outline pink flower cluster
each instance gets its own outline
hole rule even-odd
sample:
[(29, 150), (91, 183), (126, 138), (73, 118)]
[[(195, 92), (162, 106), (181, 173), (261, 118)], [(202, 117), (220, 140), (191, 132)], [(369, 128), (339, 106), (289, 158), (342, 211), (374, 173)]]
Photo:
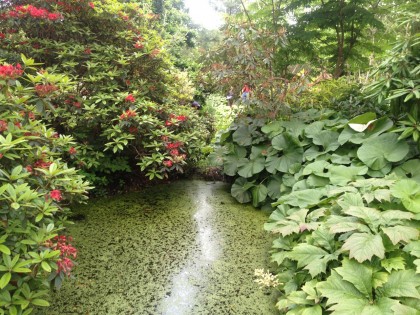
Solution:
[(62, 18), (61, 14), (57, 13), (53, 13), (43, 8), (38, 8), (34, 6), (30, 5), (25, 5), (27, 6), (17, 6), (2, 15), (3, 18), (22, 18), (28, 16), (30, 16), (34, 18), (51, 20), (52, 21), (58, 20), (58, 19)]
[(71, 271), (74, 267), (74, 263), (71, 258), (77, 258), (77, 249), (72, 246), (70, 242), (74, 240), (70, 236), (67, 240), (67, 237), (63, 235), (60, 236), (57, 236), (53, 239), (57, 242), (53, 250), (60, 250), (60, 257), (57, 263), (58, 268), (57, 273), (62, 272), (68, 276), (70, 276)]
[(7, 79), (14, 79), (22, 75), (23, 74), (23, 70), (20, 64), (15, 65), (17, 66), (9, 65), (1, 65), (0, 68), (0, 78)]

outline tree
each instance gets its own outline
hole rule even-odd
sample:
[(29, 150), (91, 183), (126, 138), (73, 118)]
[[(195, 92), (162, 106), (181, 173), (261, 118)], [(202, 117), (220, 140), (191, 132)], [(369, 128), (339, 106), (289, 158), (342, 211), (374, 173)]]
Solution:
[(310, 1), (292, 0), (286, 9), (294, 16), (295, 22), (290, 28), (290, 33), (289, 37), (290, 41), (295, 41), (312, 51), (322, 49), (324, 54), (330, 57), (334, 64), (333, 74), (336, 79), (345, 73), (345, 66), (346, 62), (352, 55), (356, 46), (364, 42), (369, 42), (365, 30), (369, 27), (382, 28), (383, 24), (378, 20), (376, 12), (380, 6), (380, 1), (362, 0), (314, 0)]

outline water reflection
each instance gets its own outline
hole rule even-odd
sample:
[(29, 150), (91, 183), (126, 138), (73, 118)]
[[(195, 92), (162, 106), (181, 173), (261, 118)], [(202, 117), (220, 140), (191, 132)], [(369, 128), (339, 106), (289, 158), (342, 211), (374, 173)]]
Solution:
[(197, 235), (196, 241), (198, 245), (199, 250), (190, 260), (180, 273), (175, 276), (172, 281), (173, 284), (171, 293), (162, 303), (162, 314), (167, 315), (188, 315), (196, 303), (195, 299), (202, 283), (206, 280), (206, 271), (211, 266), (212, 262), (216, 261), (222, 252), (220, 236), (215, 232), (212, 219), (214, 219), (212, 206), (207, 202), (209, 190), (204, 190), (198, 189), (194, 194), (193, 199), (195, 199), (197, 209), (193, 217), (196, 223)]

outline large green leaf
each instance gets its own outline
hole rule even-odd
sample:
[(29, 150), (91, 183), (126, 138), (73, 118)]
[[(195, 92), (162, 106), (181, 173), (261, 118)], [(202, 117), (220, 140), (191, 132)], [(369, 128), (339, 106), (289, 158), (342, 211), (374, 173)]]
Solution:
[(298, 138), (302, 135), (304, 130), (306, 126), (304, 123), (298, 120), (291, 120), (289, 121), (283, 121), (282, 120), (281, 125), (286, 129), (287, 133), (291, 134), (293, 137), (297, 139)]
[(372, 267), (364, 264), (359, 263), (354, 260), (346, 258), (342, 261), (342, 267), (336, 268), (337, 273), (340, 274), (343, 279), (351, 283), (362, 293), (363, 293), (366, 298), (372, 299), (372, 278), (373, 272)]
[(412, 240), (417, 240), (419, 237), (419, 233), (418, 229), (412, 227), (406, 226), (398, 225), (396, 226), (389, 227), (385, 228), (382, 228), (382, 231), (390, 238), (391, 242), (395, 245), (403, 240), (406, 244)]
[(331, 164), (326, 161), (320, 160), (322, 161), (317, 161), (310, 163), (305, 166), (303, 170), (302, 175), (308, 175), (312, 174), (323, 177), (329, 177), (328, 170), (328, 169), (330, 165)]
[(404, 206), (410, 211), (416, 213), (420, 213), (420, 184), (415, 181), (410, 179), (402, 180), (397, 181), (393, 187), (391, 187), (391, 192), (394, 197), (400, 198)]
[(241, 146), (248, 146), (252, 144), (252, 133), (248, 125), (241, 125), (233, 134), (233, 141), (240, 145)]
[(359, 176), (366, 174), (368, 170), (369, 169), (365, 166), (356, 167), (356, 166), (333, 165), (329, 166), (330, 178), (331, 183), (339, 186), (343, 186), (352, 181), (354, 181), (362, 177)]
[(398, 162), (404, 159), (404, 157), (408, 154), (409, 150), (408, 144), (404, 141), (399, 141), (397, 135), (393, 133), (386, 133), (388, 134), (383, 134), (377, 137), (370, 138), (364, 142), (362, 146), (358, 149), (357, 154), (358, 158), (363, 162), (369, 167), (374, 170), (379, 170), (386, 166), (390, 162)]
[(281, 187), (282, 181), (281, 177), (276, 175), (272, 175), (269, 179), (267, 185), (267, 192), (269, 197), (274, 200), (279, 198), (281, 195)]
[(231, 148), (231, 153), (225, 156), (224, 161), (224, 173), (230, 176), (235, 176), (237, 172), (238, 168), (238, 164), (245, 158), (247, 152), (245, 148), (238, 146), (234, 145), (232, 149)]
[(324, 189), (305, 189), (307, 190), (294, 191), (288, 194), (281, 197), (277, 202), (272, 204), (272, 206), (276, 206), (283, 203), (288, 204), (292, 206), (303, 208), (314, 205), (318, 204), (322, 197), (325, 193)]
[(282, 126), (282, 122), (280, 121), (275, 121), (273, 122), (268, 123), (270, 124), (264, 125), (261, 129), (261, 131), (266, 134), (271, 138), (281, 133), (284, 129)]
[(261, 203), (265, 201), (267, 196), (267, 188), (264, 184), (260, 184), (252, 188), (252, 203), (254, 207), (256, 207)]
[(418, 159), (413, 159), (415, 160), (410, 160), (406, 162), (402, 165), (394, 169), (393, 172), (397, 174), (400, 177), (407, 178), (407, 177), (415, 181), (420, 184), (420, 160)]
[(277, 156), (275, 155), (266, 157), (265, 166), (268, 172), (273, 173), (277, 170), (285, 173), (289, 172), (290, 167), (298, 163), (302, 163), (303, 153), (303, 149), (300, 147), (296, 147), (295, 150), (284, 151), (282, 156)]
[(397, 270), (399, 271), (394, 271), (389, 275), (388, 280), (382, 287), (378, 289), (381, 295), (392, 298), (393, 297), (404, 297), (420, 299), (420, 294), (417, 289), (420, 285), (420, 275), (416, 274), (414, 270)]
[(238, 163), (238, 174), (243, 177), (245, 178), (249, 178), (256, 174), (257, 174), (264, 170), (265, 162), (265, 158), (263, 157), (257, 157), (259, 158), (249, 160), (247, 159), (241, 159)]
[(366, 260), (370, 260), (374, 255), (380, 258), (384, 258), (385, 254), (385, 249), (380, 235), (375, 235), (367, 233), (354, 233), (346, 240), (342, 247), (345, 250), (349, 250), (349, 258), (355, 258), (357, 261), (362, 262)]
[(232, 196), (239, 202), (242, 203), (247, 203), (251, 201), (251, 195), (250, 188), (254, 186), (253, 184), (248, 182), (245, 178), (237, 178), (231, 188), (231, 192)]
[[(358, 290), (353, 284), (342, 279), (342, 277), (334, 270), (332, 270), (330, 275), (326, 281), (318, 283), (317, 288), (321, 291), (322, 295), (327, 298), (327, 305), (331, 305), (336, 304), (340, 305), (340, 308), (342, 311), (349, 310), (359, 311), (363, 309), (364, 306), (368, 305), (368, 301), (363, 293)], [(356, 315), (361, 313), (345, 313)]]
[(339, 134), (338, 133), (334, 131), (324, 130), (317, 134), (313, 137), (313, 143), (317, 145), (321, 145), (323, 148), (325, 152), (335, 151), (340, 145), (338, 141)]
[(309, 138), (313, 138), (323, 130), (325, 123), (324, 121), (316, 121), (307, 126), (304, 130), (305, 136)]
[(318, 247), (309, 244), (301, 243), (294, 247), (292, 251), (288, 254), (288, 258), (298, 261), (298, 267), (304, 267), (304, 269), (307, 269), (313, 278), (322, 273), (326, 273), (327, 263), (338, 258), (338, 255), (330, 254), (324, 250)]

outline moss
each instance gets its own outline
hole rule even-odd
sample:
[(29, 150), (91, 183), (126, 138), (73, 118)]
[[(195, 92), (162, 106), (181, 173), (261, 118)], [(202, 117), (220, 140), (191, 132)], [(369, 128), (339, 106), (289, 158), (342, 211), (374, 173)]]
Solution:
[(268, 215), (250, 207), (238, 204), (230, 195), (225, 184), (199, 181), (179, 181), (170, 185), (153, 187), (141, 192), (97, 200), (76, 210), (75, 215), (80, 219), (70, 229), (79, 252), (78, 265), (74, 271), (75, 279), (66, 282), (61, 290), (53, 295), (51, 307), (47, 309), (45, 314), (178, 314), (276, 314), (274, 293), (260, 291), (253, 281), (253, 269), (268, 267), (267, 251), (272, 243), (262, 227)]

